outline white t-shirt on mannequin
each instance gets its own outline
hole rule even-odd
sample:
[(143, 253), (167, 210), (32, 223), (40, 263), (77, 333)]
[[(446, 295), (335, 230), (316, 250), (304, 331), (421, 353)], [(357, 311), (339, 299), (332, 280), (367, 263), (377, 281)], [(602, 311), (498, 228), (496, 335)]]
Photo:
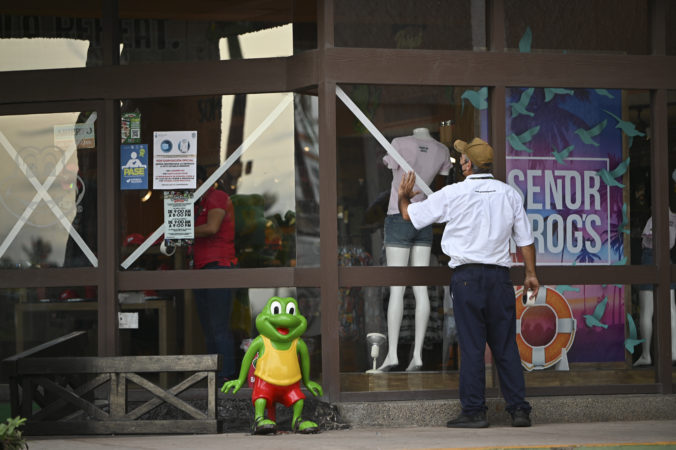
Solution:
[[(396, 138), (392, 140), (392, 145), (403, 159), (408, 163), (415, 172), (417, 177), (423, 180), (427, 185), (431, 184), (437, 174), (445, 175), (449, 173), (451, 166), (449, 149), (443, 144), (434, 139), (426, 128), (415, 128), (413, 135)], [(399, 213), (398, 204), (398, 188), (405, 171), (389, 153), (383, 159), (386, 166), (393, 171), (393, 176), (387, 213), (389, 215)], [(420, 193), (412, 201), (417, 202), (426, 198), (425, 194)]]
[[(647, 222), (642, 233), (642, 248), (653, 248), (652, 217), (650, 217)], [(676, 242), (676, 214), (669, 210), (669, 246), (671, 250)]]

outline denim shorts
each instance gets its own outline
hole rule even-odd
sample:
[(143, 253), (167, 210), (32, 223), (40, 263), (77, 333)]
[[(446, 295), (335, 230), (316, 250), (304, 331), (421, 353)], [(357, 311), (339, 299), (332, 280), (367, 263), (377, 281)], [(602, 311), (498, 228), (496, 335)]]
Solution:
[[(641, 260), (641, 264), (646, 265), (650, 265), (654, 264), (654, 253), (652, 248), (642, 248)], [(647, 290), (648, 291), (652, 291), (655, 285), (649, 284), (640, 284), (637, 288), (641, 291)], [(671, 289), (676, 289), (676, 283), (672, 283), (670, 286)], [(676, 262), (672, 257), (671, 259), (672, 264)]]
[(418, 231), (410, 221), (405, 220), (400, 213), (386, 216), (384, 227), (385, 237), (384, 241), (386, 246), (391, 246), (409, 248), (413, 246), (432, 246), (433, 236), (432, 224)]

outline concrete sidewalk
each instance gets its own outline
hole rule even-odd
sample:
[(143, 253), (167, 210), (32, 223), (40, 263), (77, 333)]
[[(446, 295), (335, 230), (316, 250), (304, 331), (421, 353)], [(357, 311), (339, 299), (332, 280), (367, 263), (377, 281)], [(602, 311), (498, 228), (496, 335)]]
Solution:
[(486, 429), (464, 430), (440, 427), (392, 428), (355, 428), (337, 431), (325, 431), (316, 435), (299, 435), (283, 432), (269, 436), (254, 436), (244, 433), (229, 433), (210, 435), (97, 436), (57, 437), (28, 437), (30, 450), (111, 450), (140, 449), (144, 450), (189, 449), (209, 450), (214, 449), (261, 450), (266, 449), (285, 450), (306, 449), (408, 449), (542, 447), (546, 448), (603, 447), (614, 447), (629, 445), (628, 449), (637, 448), (637, 444), (655, 445), (655, 449), (676, 448), (676, 420), (661, 421), (637, 421), (543, 424), (527, 428), (514, 428), (503, 425), (492, 426)]

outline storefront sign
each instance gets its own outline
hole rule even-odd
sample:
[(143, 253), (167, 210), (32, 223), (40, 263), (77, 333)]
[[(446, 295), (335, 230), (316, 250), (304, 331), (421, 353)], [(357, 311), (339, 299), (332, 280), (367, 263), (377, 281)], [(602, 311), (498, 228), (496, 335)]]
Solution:
[(179, 190), (196, 188), (197, 131), (158, 131), (154, 133), (153, 148), (153, 158), (154, 164), (153, 189)]
[(148, 148), (147, 144), (123, 144), (120, 148), (121, 171), (120, 178), (120, 190), (144, 190), (148, 188)]
[[(532, 89), (511, 88), (507, 107), (507, 182), (520, 192), (533, 229), (538, 265), (613, 265), (626, 264), (624, 245), (628, 230), (628, 222), (623, 201), (624, 175), (628, 168), (629, 158), (624, 155), (622, 131), (616, 127), (617, 117), (621, 117), (621, 92), (617, 90), (600, 93), (594, 90)], [(574, 343), (568, 353), (568, 362), (625, 361), (624, 340), (625, 316), (624, 287), (616, 285), (549, 286), (562, 295), (570, 306), (577, 325)], [(523, 330), (534, 326), (545, 331), (556, 324), (541, 320), (535, 324), (520, 322)], [(595, 312), (603, 312), (597, 322), (587, 319), (595, 316)], [(512, 244), (513, 258), (519, 260)]]
[(165, 240), (170, 240), (193, 239), (194, 235), (194, 229), (192, 193), (186, 192), (178, 192), (170, 191), (164, 193), (164, 215), (165, 227), (164, 236)]

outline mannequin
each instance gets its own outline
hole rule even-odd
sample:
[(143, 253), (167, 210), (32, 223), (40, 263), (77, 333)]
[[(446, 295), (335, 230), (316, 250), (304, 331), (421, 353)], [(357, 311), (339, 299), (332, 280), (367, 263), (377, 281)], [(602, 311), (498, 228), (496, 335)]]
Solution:
[[(642, 344), (642, 351), (641, 355), (633, 365), (638, 366), (651, 365), (652, 363), (650, 348), (652, 337), (652, 328), (654, 304), (653, 290), (643, 290), (639, 292), (639, 304), (641, 312), (641, 316), (639, 321), (640, 335), (645, 340)], [(670, 290), (671, 318), (671, 357), (672, 361), (676, 361), (676, 315), (675, 294), (673, 289)]]
[[(645, 341), (641, 343), (642, 349), (641, 355), (634, 364), (634, 366), (652, 365), (652, 360), (650, 351), (652, 338), (653, 315), (654, 309), (654, 299), (652, 285), (641, 285), (639, 293), (639, 305), (641, 314), (639, 322), (640, 336)], [(652, 264), (654, 260), (653, 256), (652, 227), (652, 217), (648, 219), (642, 235), (642, 264)], [(676, 361), (676, 310), (674, 286), (672, 285), (670, 291), (671, 344), (671, 355), (672, 361)], [(669, 230), (670, 248), (673, 248), (676, 237), (676, 214), (669, 211)]]
[[(385, 165), (393, 171), (392, 186), (385, 227), (385, 247), (388, 266), (428, 266), (430, 261), (432, 238), (432, 227), (417, 231), (411, 224), (403, 221), (398, 209), (398, 187), (405, 172), (389, 154), (383, 158)], [(447, 175), (451, 167), (450, 160), (450, 153), (447, 147), (433, 138), (427, 128), (415, 128), (412, 135), (393, 139), (392, 144), (399, 154), (429, 186), (437, 174)], [(405, 286), (391, 286), (387, 315), (388, 341), (388, 352), (378, 371), (385, 372), (393, 369), (399, 365), (397, 350), (404, 309), (404, 300)], [(430, 302), (426, 286), (414, 286), (413, 291), (416, 303), (415, 312), (415, 329), (413, 355), (405, 371), (416, 371), (423, 368), (422, 349), (430, 312)], [(419, 194), (413, 201), (419, 201), (425, 198), (425, 194)]]
[(413, 130), (413, 136), (417, 138), (422, 139), (432, 140), (434, 139), (431, 135), (429, 131), (429, 129), (420, 127), (422, 128), (417, 128)]

